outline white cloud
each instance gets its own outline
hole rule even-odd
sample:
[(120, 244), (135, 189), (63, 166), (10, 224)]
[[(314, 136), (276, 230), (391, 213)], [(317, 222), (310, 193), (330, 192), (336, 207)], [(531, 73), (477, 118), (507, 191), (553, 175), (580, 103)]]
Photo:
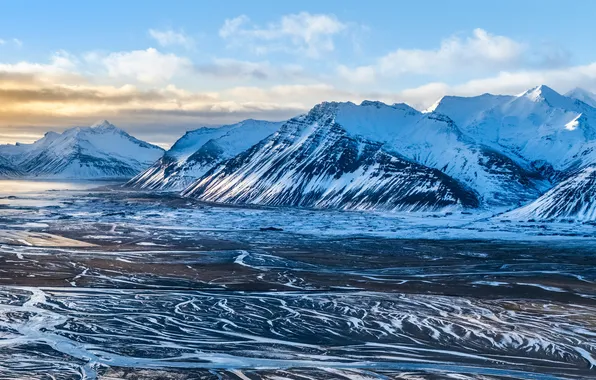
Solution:
[(438, 76), (455, 73), (478, 72), (488, 72), (492, 70), (509, 68), (514, 67), (523, 62), (526, 45), (504, 36), (493, 35), (482, 29), (475, 29), (471, 35), (464, 39), (458, 36), (453, 36), (442, 41), (439, 48), (430, 50), (412, 49), (398, 49), (380, 58), (373, 65), (356, 67), (351, 69), (344, 66), (338, 68), (339, 74), (346, 79), (358, 82), (366, 74), (365, 78), (371, 82), (380, 77), (392, 77), (409, 74), (420, 74)]
[(188, 49), (194, 48), (194, 40), (182, 31), (177, 32), (173, 30), (160, 30), (150, 29), (149, 34), (159, 45), (164, 47), (169, 46), (177, 45), (182, 46)]
[(101, 59), (102, 62), (108, 70), (108, 74), (113, 77), (125, 77), (134, 78), (140, 82), (151, 83), (165, 82), (178, 74), (184, 73), (190, 69), (192, 65), (191, 61), (186, 58), (171, 54), (164, 54), (153, 48), (148, 49), (125, 52), (112, 53)]
[(63, 80), (68, 76), (76, 75), (77, 59), (65, 51), (56, 51), (50, 58), (49, 63), (35, 63), (26, 61), (22, 61), (14, 63), (0, 63), (0, 73), (27, 75), (36, 75), (38, 80), (54, 80), (58, 77)]
[(15, 46), (20, 47), (23, 45), (22, 41), (16, 38), (13, 38), (9, 41), (5, 39), (0, 38), (0, 45), (6, 45), (10, 42), (15, 45)]
[(347, 79), (352, 83), (361, 84), (371, 83), (375, 81), (377, 74), (375, 68), (372, 66), (362, 66), (354, 68), (350, 68), (344, 65), (339, 65), (337, 70), (340, 77)]
[(233, 36), (238, 33), (242, 33), (241, 26), (249, 22), (249, 18), (245, 15), (242, 15), (232, 19), (227, 19), (224, 21), (224, 25), (220, 28), (219, 32), (219, 36), (224, 39)]
[(484, 78), (471, 80), (463, 84), (452, 87), (456, 94), (467, 95), (489, 92), (500, 94), (515, 94), (537, 85), (546, 84), (559, 91), (564, 92), (576, 87), (580, 87), (592, 90), (596, 88), (596, 62), (585, 65), (580, 65), (555, 69), (541, 70), (527, 70), (511, 72), (502, 72), (495, 76)]
[(272, 51), (299, 52), (314, 58), (318, 57), (323, 53), (333, 51), (335, 47), (333, 38), (348, 27), (333, 15), (302, 13), (284, 15), (279, 21), (269, 24), (265, 27), (250, 24), (250, 19), (244, 15), (225, 21), (219, 32), (220, 37), (242, 45), (248, 44), (258, 53), (265, 53)]
[(508, 95), (520, 93), (538, 85), (545, 84), (562, 93), (576, 87), (579, 87), (596, 92), (596, 62), (589, 64), (556, 69), (534, 70), (504, 71), (492, 76), (474, 79), (454, 85), (449, 85), (442, 82), (433, 82), (414, 88), (402, 90), (391, 95), (387, 98), (395, 102), (405, 102), (419, 109), (425, 109), (441, 97), (445, 95), (470, 96), (476, 96), (485, 93)]
[(212, 62), (195, 66), (195, 72), (200, 74), (213, 76), (219, 79), (240, 79), (266, 81), (301, 79), (301, 80), (310, 78), (302, 66), (294, 64), (275, 65), (267, 61), (261, 61), (257, 62), (229, 59), (215, 58)]
[[(530, 49), (520, 42), (478, 30), (467, 37), (452, 37), (442, 42), (435, 50), (400, 49), (376, 60), (372, 65), (355, 67), (339, 65), (336, 72), (312, 73), (297, 65), (286, 65), (266, 60), (249, 61), (214, 58), (195, 63), (186, 57), (162, 52), (154, 48), (119, 52), (92, 52), (75, 56), (64, 51), (56, 51), (44, 62), (0, 63), (0, 96), (3, 107), (0, 124), (25, 125), (83, 124), (87, 120), (116, 117), (140, 125), (156, 124), (154, 133), (173, 134), (171, 130), (163, 131), (163, 125), (221, 124), (249, 117), (278, 120), (307, 110), (321, 101), (345, 101), (380, 100), (388, 103), (405, 102), (420, 109), (425, 108), (445, 94), (468, 96), (485, 93), (514, 94), (543, 83), (563, 92), (577, 86), (596, 91), (596, 62), (586, 65), (560, 67), (522, 64)], [(228, 20), (220, 30), (221, 38), (271, 49), (293, 49), (304, 53), (311, 49), (320, 54), (333, 46), (333, 39), (346, 26), (332, 26), (325, 17), (318, 20), (299, 14), (286, 16), (275, 23), (262, 27), (253, 26), (246, 17)], [(350, 86), (344, 78), (361, 85), (413, 73), (426, 75), (412, 79), (423, 85), (408, 88), (397, 80), (384, 82), (385, 86)], [(468, 77), (451, 74), (460, 72), (469, 73)], [(551, 61), (564, 62), (555, 55)], [(174, 37), (167, 37), (164, 41), (174, 42)], [(332, 45), (325, 48), (325, 38)]]

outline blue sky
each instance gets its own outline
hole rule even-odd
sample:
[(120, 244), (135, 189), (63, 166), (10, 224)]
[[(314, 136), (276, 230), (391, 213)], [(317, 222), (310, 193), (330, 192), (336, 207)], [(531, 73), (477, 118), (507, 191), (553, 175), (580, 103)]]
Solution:
[(206, 124), (223, 124), (246, 118), (282, 119), (303, 112), (322, 100), (356, 101), (373, 98), (388, 102), (404, 102), (423, 109), (445, 94), (469, 96), (484, 93), (516, 93), (543, 82), (562, 92), (578, 86), (596, 91), (596, 51), (594, 47), (596, 2), (587, 0), (568, 3), (560, 1), (367, 1), (231, 1), (212, 3), (193, 1), (24, 1), (0, 3), (0, 97), (4, 102), (0, 110), (0, 142), (30, 141), (49, 128), (58, 129), (106, 118), (144, 138), (163, 144), (171, 143), (182, 131)]

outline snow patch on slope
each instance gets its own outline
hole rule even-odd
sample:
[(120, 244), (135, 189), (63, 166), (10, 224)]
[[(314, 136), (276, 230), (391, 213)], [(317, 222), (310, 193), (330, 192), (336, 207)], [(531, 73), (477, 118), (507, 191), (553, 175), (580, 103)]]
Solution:
[(156, 190), (182, 190), (204, 174), (215, 165), (244, 151), (276, 131), (281, 126), (282, 122), (271, 122), (255, 120), (246, 120), (236, 124), (213, 128), (202, 128), (188, 132), (174, 144), (170, 150), (158, 161), (152, 166), (132, 179), (127, 185), (131, 187)]

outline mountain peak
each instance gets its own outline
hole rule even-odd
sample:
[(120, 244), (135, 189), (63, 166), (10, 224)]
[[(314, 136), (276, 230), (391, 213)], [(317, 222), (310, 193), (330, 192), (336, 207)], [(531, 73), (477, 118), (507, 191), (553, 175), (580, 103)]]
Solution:
[(577, 87), (565, 93), (566, 97), (578, 100), (591, 106), (596, 108), (596, 94), (582, 88)]
[(574, 88), (566, 93), (565, 92), (565, 96), (576, 95), (585, 95), (596, 96), (596, 94), (592, 93), (592, 92), (580, 87), (576, 87)]
[(551, 100), (558, 100), (563, 97), (563, 96), (551, 88), (545, 85), (541, 85), (536, 87), (535, 87), (528, 90), (519, 95), (519, 97), (525, 97), (534, 101), (545, 101), (549, 102)]
[(117, 129), (117, 127), (109, 122), (108, 120), (100, 120), (92, 125), (91, 128), (93, 129), (106, 130), (110, 130)]
[(388, 105), (380, 101), (364, 100), (363, 100), (360, 105), (360, 106), (367, 107), (374, 107), (378, 108), (385, 107), (389, 107)]
[(442, 97), (437, 100), (437, 101), (427, 108), (422, 111), (422, 113), (431, 113), (435, 111), (439, 106), (445, 97)]

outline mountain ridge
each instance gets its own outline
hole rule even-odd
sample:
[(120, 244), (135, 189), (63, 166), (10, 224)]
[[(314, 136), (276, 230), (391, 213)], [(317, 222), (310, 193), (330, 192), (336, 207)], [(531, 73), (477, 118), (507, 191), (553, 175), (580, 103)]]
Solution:
[(208, 171), (212, 166), (249, 148), (278, 129), (281, 123), (250, 119), (234, 124), (213, 128), (205, 127), (187, 132), (165, 153), (163, 157), (146, 170), (140, 173), (129, 181), (125, 186), (134, 188), (170, 191), (181, 191)]
[[(596, 165), (596, 109), (586, 102), (594, 94), (577, 88), (564, 95), (543, 84), (515, 95), (493, 95), (487, 93), (472, 97), (444, 96), (423, 112), (403, 103), (386, 104), (379, 101), (365, 100), (360, 103), (327, 101), (317, 104), (307, 113), (283, 122), (270, 122), (250, 119), (219, 127), (203, 127), (186, 133), (166, 152), (152, 153), (154, 160), (123, 156), (118, 150), (120, 140), (140, 151), (160, 149), (134, 138), (104, 119), (89, 127), (74, 128), (61, 133), (49, 132), (35, 143), (0, 147), (0, 170), (19, 170), (30, 176), (65, 173), (73, 177), (83, 174), (96, 178), (109, 175), (134, 177), (127, 187), (164, 191), (181, 191), (183, 195), (211, 202), (262, 204), (322, 208), (377, 210), (412, 210), (458, 208), (526, 207), (560, 186), (581, 186), (581, 173)], [(561, 201), (573, 202), (572, 197), (558, 197), (557, 207), (565, 208)], [(73, 162), (87, 170), (67, 169)]]
[(368, 113), (367, 107), (381, 105), (368, 102), (361, 106), (356, 106), (352, 103), (325, 102), (314, 107), (308, 114), (294, 118), (283, 125), (280, 130), (243, 153), (215, 167), (183, 192), (183, 196), (191, 196), (204, 201), (245, 204), (264, 204), (268, 205), (369, 210), (416, 210), (455, 207), (477, 207), (478, 201), (473, 192), (438, 170), (429, 168), (383, 150), (383, 142), (367, 140), (370, 125), (354, 125), (346, 127), (335, 119), (338, 108), (345, 107), (362, 107), (363, 112)]
[(47, 178), (87, 179), (130, 178), (151, 164), (163, 154), (163, 149), (135, 138), (112, 124), (104, 120), (89, 127), (77, 127), (68, 129), (61, 133), (51, 132), (46, 133), (42, 138), (31, 144), (0, 145), (0, 154), (8, 158), (26, 177)]

